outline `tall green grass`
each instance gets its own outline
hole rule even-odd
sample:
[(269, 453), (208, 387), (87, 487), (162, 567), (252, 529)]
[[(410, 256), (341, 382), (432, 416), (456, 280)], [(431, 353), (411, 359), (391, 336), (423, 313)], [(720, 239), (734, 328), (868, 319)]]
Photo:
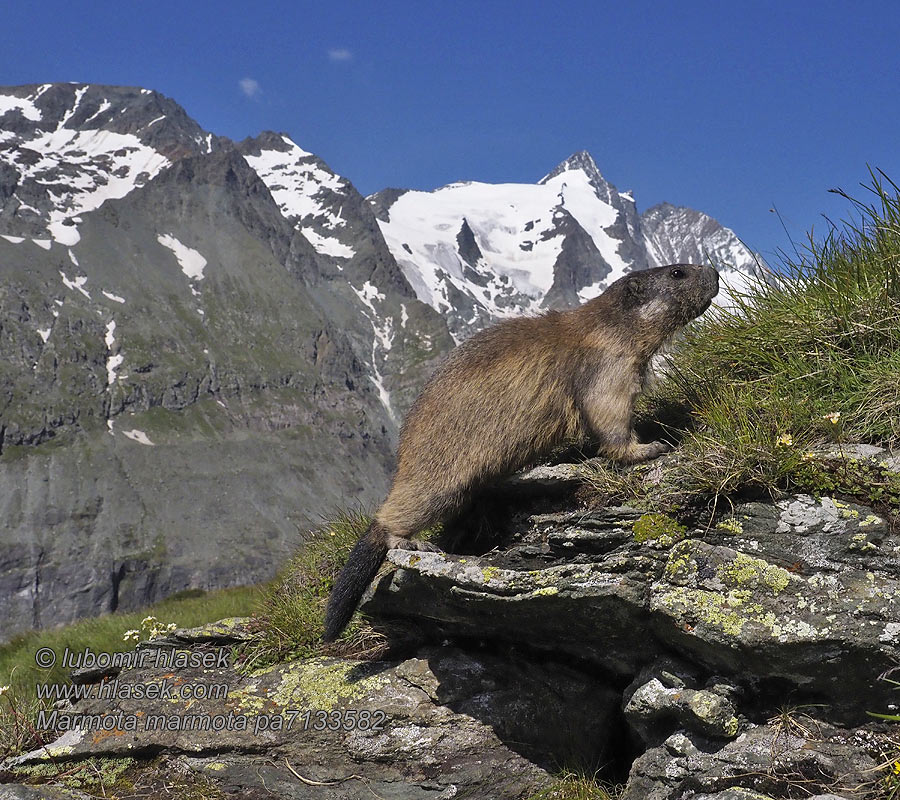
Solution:
[(321, 643), (326, 606), (335, 579), (357, 541), (369, 525), (369, 518), (360, 511), (342, 511), (332, 516), (316, 531), (267, 588), (260, 613), (260, 638), (252, 645), (251, 663), (261, 665), (276, 661), (325, 653), (363, 657), (376, 657), (385, 651), (385, 636), (372, 629), (364, 617), (357, 614), (336, 642), (326, 646)]
[[(667, 488), (681, 494), (729, 495), (749, 488), (775, 493), (790, 488), (808, 488), (823, 477), (812, 454), (828, 443), (872, 443), (891, 446), (900, 444), (900, 190), (881, 173), (873, 173), (867, 202), (853, 201), (859, 220), (832, 227), (823, 242), (810, 236), (807, 245), (786, 261), (782, 272), (751, 283), (743, 292), (731, 294), (729, 306), (712, 312), (687, 330), (681, 344), (669, 359), (664, 380), (644, 401), (644, 413), (663, 421), (676, 407), (689, 424), (669, 431), (681, 443)], [(610, 470), (601, 471), (598, 483), (610, 487)]]

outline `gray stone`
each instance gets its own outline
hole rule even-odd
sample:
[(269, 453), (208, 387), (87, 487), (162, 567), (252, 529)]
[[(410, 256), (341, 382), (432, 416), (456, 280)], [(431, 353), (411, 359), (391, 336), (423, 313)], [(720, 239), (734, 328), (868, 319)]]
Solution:
[(771, 725), (751, 728), (733, 741), (721, 746), (696, 736), (674, 735), (662, 745), (648, 750), (634, 762), (621, 800), (758, 800), (788, 797), (799, 791), (809, 794), (817, 791), (859, 798), (877, 781), (876, 762), (846, 736), (845, 732), (819, 724), (806, 736)]
[(868, 508), (831, 499), (799, 495), (772, 506), (753, 504), (738, 507), (727, 528), (691, 531), (637, 541), (633, 532), (641, 513), (630, 509), (607, 509), (604, 513), (566, 512), (532, 516), (529, 529), (516, 534), (516, 560), (500, 550), (479, 558), (392, 550), (387, 559), (396, 569), (379, 578), (364, 599), (363, 610), (376, 616), (415, 618), (426, 608), (432, 634), (525, 643), (531, 648), (570, 654), (630, 679), (663, 653), (674, 654), (709, 673), (746, 685), (760, 679), (784, 681), (809, 697), (827, 696), (833, 720), (856, 724), (865, 721), (864, 709), (884, 706), (886, 690), (875, 678), (900, 659), (900, 540), (883, 519)]
[(739, 722), (735, 708), (729, 699), (714, 691), (700, 689), (674, 688), (664, 686), (659, 679), (654, 678), (637, 689), (631, 697), (624, 709), (625, 716), (644, 741), (650, 743), (665, 738), (662, 726), (670, 719), (673, 727), (683, 727), (712, 737), (733, 738), (738, 734)]
[[(484, 796), (517, 798), (550, 783), (549, 770), (559, 758), (604, 758), (618, 701), (618, 694), (564, 664), (540, 665), (436, 648), (402, 662), (372, 663), (322, 658), (283, 664), (242, 676), (229, 667), (211, 669), (152, 665), (121, 670), (115, 692), (120, 698), (81, 701), (57, 712), (56, 725), (80, 724), (48, 746), (9, 760), (2, 767), (14, 773), (30, 765), (79, 761), (91, 757), (147, 757), (160, 751), (189, 758), (191, 767), (211, 780), (254, 790), (281, 781), (296, 785), (291, 766), (313, 781), (339, 781), (356, 774), (335, 797), (354, 797), (361, 783), (386, 789), (391, 797)], [(227, 686), (226, 694), (187, 701), (174, 697), (127, 699), (136, 687), (168, 683), (178, 686)], [(113, 732), (86, 730), (91, 718), (116, 720)]]
[(0, 785), (0, 800), (91, 800), (91, 796), (75, 789), (47, 785), (43, 786), (30, 786), (21, 784)]

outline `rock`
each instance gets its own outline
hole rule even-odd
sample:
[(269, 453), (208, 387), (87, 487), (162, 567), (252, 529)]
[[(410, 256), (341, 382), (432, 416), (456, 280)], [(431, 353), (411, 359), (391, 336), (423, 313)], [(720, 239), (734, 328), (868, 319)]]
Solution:
[(513, 475), (503, 483), (503, 490), (526, 494), (536, 492), (556, 494), (564, 494), (573, 492), (583, 483), (582, 472), (578, 464), (557, 464), (555, 465), (541, 465), (530, 470)]
[(657, 743), (666, 737), (667, 722), (672, 728), (683, 727), (712, 737), (729, 739), (737, 735), (739, 722), (734, 705), (721, 689), (692, 689), (666, 686), (656, 677), (636, 689), (624, 709), (626, 719), (645, 743)]
[(361, 609), (368, 614), (411, 617), (416, 609), (426, 609), (431, 631), (437, 635), (463, 636), (488, 641), (523, 642), (536, 649), (578, 655), (619, 674), (633, 674), (656, 653), (645, 633), (647, 576), (638, 573), (646, 560), (642, 556), (610, 558), (603, 563), (561, 564), (525, 571), (497, 567), (490, 558), (454, 557), (440, 553), (425, 553), (398, 550), (388, 552), (389, 563), (401, 568), (383, 577), (364, 599)]
[[(173, 666), (173, 661), (123, 669), (112, 691), (121, 699), (91, 699), (58, 711), (52, 719), (58, 729), (77, 725), (47, 747), (8, 760), (2, 767), (15, 775), (43, 763), (77, 762), (89, 758), (146, 758), (161, 752), (186, 758), (185, 763), (214, 782), (251, 791), (282, 782), (297, 783), (292, 767), (312, 781), (343, 781), (330, 797), (357, 797), (360, 781), (382, 796), (391, 797), (482, 796), (517, 798), (548, 784), (555, 759), (605, 757), (618, 694), (570, 667), (467, 653), (451, 648), (434, 648), (402, 662), (371, 663), (323, 658), (278, 665), (241, 676), (232, 667)], [(151, 686), (169, 687), (169, 694), (156, 698), (127, 698)], [(215, 649), (186, 649), (183, 655), (215, 653)], [(563, 697), (580, 709), (578, 715), (557, 700)], [(227, 663), (229, 650), (219, 649), (219, 654)], [(180, 696), (188, 687), (192, 700)]]
[[(213, 797), (223, 791), (249, 798), (402, 798), (487, 797), (523, 799), (553, 784), (553, 771), (571, 763), (614, 782), (628, 778), (621, 800), (781, 800), (788, 797), (859, 797), (883, 777), (883, 765), (897, 753), (889, 731), (865, 713), (891, 710), (895, 689), (878, 678), (900, 660), (900, 544), (894, 521), (866, 507), (831, 498), (796, 495), (773, 504), (745, 503), (712, 524), (690, 527), (660, 513), (629, 508), (581, 509), (561, 494), (535, 487), (533, 493), (504, 495), (497, 507), (506, 521), (490, 551), (479, 556), (394, 550), (364, 599), (364, 612), (416, 628), (417, 636), (392, 641), (396, 659), (371, 663), (323, 656), (243, 673), (230, 666), (231, 653), (254, 635), (252, 623), (238, 618), (171, 634), (138, 646), (141, 665), (125, 665), (100, 696), (57, 707), (51, 720), (61, 736), (47, 748), (7, 761), (0, 780), (27, 782), (52, 761), (73, 770), (106, 758), (117, 773), (150, 789)], [(82, 684), (98, 679), (84, 672)]]
[(777, 725), (756, 726), (722, 747), (698, 736), (681, 733), (673, 734), (660, 746), (648, 750), (634, 762), (621, 800), (713, 800), (753, 800), (796, 796), (808, 796), (816, 792), (841, 792), (850, 797), (861, 797), (863, 789), (877, 782), (876, 762), (853, 742), (846, 731), (816, 723), (806, 736)]
[(7, 784), (0, 787), (0, 800), (91, 800), (91, 796), (77, 790), (54, 786), (29, 786), (22, 784)]
[(514, 535), (511, 549), (478, 557), (391, 550), (387, 560), (397, 568), (378, 579), (364, 599), (362, 609), (373, 616), (425, 618), (433, 635), (522, 643), (535, 650), (570, 654), (630, 679), (663, 653), (677, 654), (709, 675), (723, 675), (743, 686), (778, 680), (812, 702), (827, 700), (832, 720), (855, 724), (865, 722), (865, 710), (885, 706), (886, 687), (876, 679), (900, 658), (900, 539), (872, 509), (831, 499), (798, 495), (774, 505), (752, 504), (737, 507), (726, 527), (690, 531), (660, 514), (642, 514), (632, 509), (606, 509), (603, 513), (565, 512), (534, 516)]

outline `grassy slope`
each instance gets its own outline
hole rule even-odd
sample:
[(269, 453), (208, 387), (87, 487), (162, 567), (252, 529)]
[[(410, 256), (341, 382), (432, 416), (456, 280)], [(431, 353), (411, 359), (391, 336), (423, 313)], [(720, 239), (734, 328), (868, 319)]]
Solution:
[(876, 179), (871, 188), (873, 204), (856, 203), (861, 222), (832, 231), (823, 244), (811, 242), (771, 285), (760, 282), (735, 299), (732, 310), (710, 314), (687, 331), (681, 346), (671, 357), (666, 378), (644, 402), (644, 414), (657, 419), (678, 419), (671, 431), (681, 445), (664, 485), (651, 491), (640, 478), (601, 467), (594, 481), (602, 493), (677, 505), (690, 495), (727, 496), (749, 489), (778, 493), (786, 489), (835, 490), (889, 504), (900, 502), (900, 483), (877, 468), (860, 467), (842, 478), (834, 464), (817, 456), (824, 444), (855, 442), (896, 446), (900, 438), (900, 189)]

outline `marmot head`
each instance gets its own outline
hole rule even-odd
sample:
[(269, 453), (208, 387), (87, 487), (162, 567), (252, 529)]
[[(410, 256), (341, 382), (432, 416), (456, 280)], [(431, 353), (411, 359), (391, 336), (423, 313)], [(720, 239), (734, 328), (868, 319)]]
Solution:
[(607, 291), (617, 289), (620, 293), (621, 308), (624, 312), (636, 315), (640, 321), (668, 334), (683, 326), (706, 311), (719, 290), (719, 274), (712, 266), (685, 264), (673, 264), (666, 266), (633, 272), (613, 283)]

